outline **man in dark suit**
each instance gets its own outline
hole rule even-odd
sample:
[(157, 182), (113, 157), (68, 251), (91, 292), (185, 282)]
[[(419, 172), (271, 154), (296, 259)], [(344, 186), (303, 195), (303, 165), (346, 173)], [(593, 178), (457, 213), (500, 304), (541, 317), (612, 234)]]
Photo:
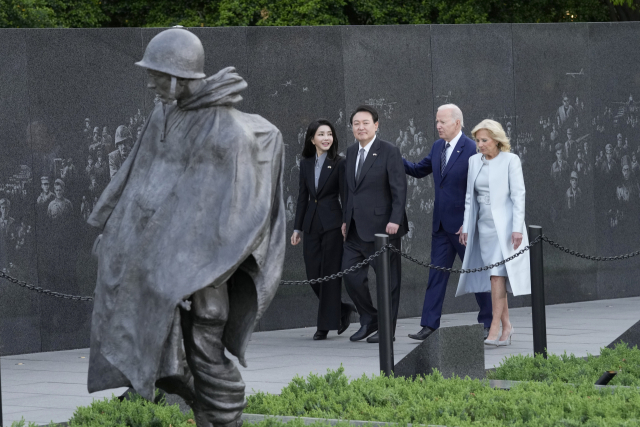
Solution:
[[(402, 237), (408, 229), (405, 211), (407, 184), (399, 149), (391, 144), (376, 137), (378, 126), (378, 114), (373, 108), (364, 105), (357, 108), (351, 117), (352, 132), (358, 142), (347, 149), (346, 156), (346, 187), (343, 208), (344, 215), (342, 232), (345, 239), (342, 263), (342, 268), (346, 269), (375, 253), (374, 238), (376, 233), (389, 233), (390, 243), (400, 250)], [(367, 342), (374, 343), (378, 342), (378, 334), (369, 336), (378, 330), (377, 310), (373, 305), (368, 286), (368, 268), (361, 268), (355, 272), (344, 276), (345, 286), (360, 315), (361, 328), (350, 337), (351, 341), (358, 341), (368, 337)], [(394, 332), (398, 313), (401, 278), (401, 269), (400, 256), (392, 251), (390, 255), (390, 284)], [(372, 264), (375, 271), (378, 267), (378, 258)]]
[[(466, 248), (459, 243), (458, 236), (463, 225), (469, 157), (476, 154), (476, 143), (462, 133), (463, 117), (461, 110), (455, 105), (447, 104), (439, 107), (436, 117), (436, 126), (440, 139), (435, 142), (428, 156), (416, 164), (403, 159), (406, 174), (418, 178), (422, 178), (433, 173), (435, 188), (435, 197), (432, 234), (431, 261), (434, 265), (450, 268), (454, 263), (456, 252), (462, 261)], [(432, 268), (429, 273), (428, 286), (426, 291), (421, 322), (422, 330), (415, 334), (408, 334), (413, 339), (424, 340), (440, 326), (440, 320), (449, 274)], [(475, 293), (480, 310), (477, 321), (485, 326), (485, 339), (492, 320), (491, 293)]]

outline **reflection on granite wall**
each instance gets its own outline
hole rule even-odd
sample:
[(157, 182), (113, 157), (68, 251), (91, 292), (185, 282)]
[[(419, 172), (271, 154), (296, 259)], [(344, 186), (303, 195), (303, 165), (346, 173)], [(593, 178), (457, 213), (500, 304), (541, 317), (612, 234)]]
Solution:
[[(380, 137), (399, 146), (405, 157), (416, 162), (428, 154), (435, 138), (434, 113), (438, 106), (452, 101), (464, 111), (467, 133), (484, 117), (500, 121), (511, 137), (513, 151), (521, 157), (527, 186), (527, 223), (540, 224), (550, 238), (583, 252), (608, 256), (640, 248), (640, 103), (640, 81), (635, 70), (640, 54), (634, 46), (640, 32), (640, 24), (520, 24), (508, 25), (258, 28), (193, 28), (205, 45), (207, 75), (232, 64), (250, 85), (240, 109), (264, 116), (282, 130), (286, 146), (285, 201), (288, 210), (287, 235), (292, 232), (301, 149), (307, 123), (320, 116), (335, 122), (342, 152), (353, 140), (348, 119), (353, 107), (369, 103), (380, 111)], [(0, 163), (0, 268), (8, 274), (55, 291), (83, 295), (92, 294), (97, 270), (89, 251), (98, 232), (85, 224), (93, 205), (129, 151), (155, 101), (146, 89), (145, 72), (132, 64), (142, 56), (146, 44), (160, 29), (43, 30), (0, 30), (2, 61), (0, 68), (0, 121), (3, 126)], [(28, 291), (6, 282), (0, 282), (0, 355), (88, 347), (92, 304), (57, 299)], [(560, 254), (545, 246), (547, 303), (553, 303), (640, 295), (637, 279), (640, 263), (637, 259), (599, 265)], [(407, 211), (411, 231), (403, 240), (403, 250), (420, 259), (428, 260), (434, 192), (431, 177), (420, 180), (409, 178)], [(264, 330), (314, 325), (318, 302), (308, 286), (283, 286), (257, 329)], [(404, 262), (400, 316), (420, 315), (428, 271)], [(301, 248), (288, 246), (284, 279), (305, 279)], [(454, 298), (451, 288), (445, 301), (444, 312), (476, 310), (474, 297)], [(528, 296), (512, 299), (512, 306), (529, 305)], [(458, 277), (452, 276), (449, 287), (455, 288)]]

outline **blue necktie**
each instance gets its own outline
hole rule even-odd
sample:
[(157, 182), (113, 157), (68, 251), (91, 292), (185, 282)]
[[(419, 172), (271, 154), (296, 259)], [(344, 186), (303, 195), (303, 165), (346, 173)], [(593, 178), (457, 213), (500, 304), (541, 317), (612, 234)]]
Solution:
[(365, 158), (365, 150), (366, 149), (362, 148), (359, 151), (360, 155), (358, 160), (358, 164), (356, 174), (356, 183), (359, 181), (361, 170), (364, 164)]
[(450, 147), (450, 143), (447, 142), (442, 151), (441, 156), (441, 177), (443, 176), (445, 168), (447, 163), (446, 154), (446, 150)]

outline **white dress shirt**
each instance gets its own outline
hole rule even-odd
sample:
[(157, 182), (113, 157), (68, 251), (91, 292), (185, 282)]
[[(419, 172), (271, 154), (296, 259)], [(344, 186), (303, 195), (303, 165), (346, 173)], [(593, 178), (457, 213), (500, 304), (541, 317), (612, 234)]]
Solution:
[(356, 160), (356, 165), (355, 176), (357, 177), (358, 172), (357, 168), (360, 161), (360, 149), (364, 148), (365, 151), (364, 154), (363, 166), (365, 160), (366, 162), (366, 158), (371, 147), (377, 136), (378, 135), (374, 135), (374, 137), (367, 145), (363, 147), (358, 143), (359, 146), (358, 150), (358, 154)]
[(446, 149), (446, 158), (447, 164), (449, 160), (457, 143), (461, 137), (462, 136), (462, 132), (461, 131), (448, 143), (450, 144), (449, 148)]

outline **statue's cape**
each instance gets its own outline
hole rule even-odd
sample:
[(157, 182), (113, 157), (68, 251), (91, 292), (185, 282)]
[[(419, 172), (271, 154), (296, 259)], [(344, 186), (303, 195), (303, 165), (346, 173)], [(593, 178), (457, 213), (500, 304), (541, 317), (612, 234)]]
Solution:
[(103, 229), (102, 239), (97, 246), (98, 274), (92, 322), (90, 363), (88, 383), (89, 392), (130, 385), (145, 398), (152, 398), (156, 380), (174, 374), (181, 369), (179, 358), (181, 351), (178, 303), (200, 289), (229, 282), (230, 312), (222, 340), (226, 347), (245, 366), (244, 354), (251, 332), (274, 296), (281, 277), (285, 243), (285, 214), (282, 192), (284, 148), (279, 130), (260, 116), (243, 113), (233, 108), (246, 84), (232, 67), (206, 79), (202, 88), (190, 98), (174, 106), (157, 105), (128, 157), (103, 193), (88, 220), (89, 224)]

